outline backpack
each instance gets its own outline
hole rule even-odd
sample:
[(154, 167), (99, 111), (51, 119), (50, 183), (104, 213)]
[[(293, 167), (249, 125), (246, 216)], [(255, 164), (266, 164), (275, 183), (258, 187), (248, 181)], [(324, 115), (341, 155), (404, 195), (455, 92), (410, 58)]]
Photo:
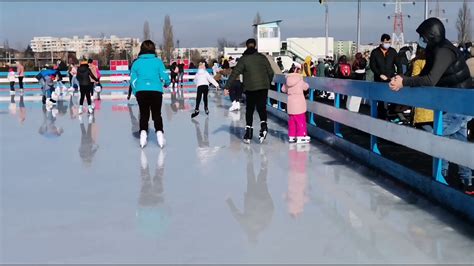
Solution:
[(342, 77), (351, 77), (351, 66), (348, 64), (340, 64), (339, 67), (339, 73), (340, 73)]

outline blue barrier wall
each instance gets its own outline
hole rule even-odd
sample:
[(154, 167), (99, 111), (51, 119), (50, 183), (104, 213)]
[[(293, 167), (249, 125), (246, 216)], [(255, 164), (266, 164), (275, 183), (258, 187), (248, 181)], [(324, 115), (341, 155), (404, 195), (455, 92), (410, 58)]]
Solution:
[[(376, 169), (387, 173), (416, 189), (429, 197), (454, 210), (467, 216), (474, 222), (474, 198), (448, 186), (441, 173), (441, 158), (474, 169), (474, 143), (463, 142), (442, 136), (442, 119), (443, 112), (468, 115), (474, 117), (474, 90), (431, 87), (405, 88), (398, 92), (391, 91), (386, 83), (377, 83), (361, 81), (343, 80), (327, 78), (305, 78), (310, 86), (310, 98), (307, 102), (309, 115), (309, 132), (317, 139), (344, 151)], [(435, 110), (434, 133), (427, 132), (377, 119), (376, 101), (382, 101)], [(379, 151), (377, 138), (382, 138), (434, 157), (433, 162), (432, 176), (428, 177), (388, 159)], [(276, 75), (274, 79), (277, 91), (269, 91), (269, 99), (277, 100), (276, 108), (269, 104), (269, 112), (282, 119), (287, 119), (287, 114), (282, 108), (282, 103), (287, 103), (287, 95), (280, 92), (281, 85), (285, 83), (285, 75)], [(358, 113), (351, 112), (341, 107), (340, 100), (342, 95), (363, 97), (371, 103), (370, 116)], [(366, 149), (346, 140), (339, 129), (342, 124), (370, 134), (370, 149)], [(314, 90), (321, 90), (335, 93), (334, 106), (313, 101)], [(315, 122), (314, 115), (322, 116), (334, 121), (334, 129), (329, 132), (318, 127)]]

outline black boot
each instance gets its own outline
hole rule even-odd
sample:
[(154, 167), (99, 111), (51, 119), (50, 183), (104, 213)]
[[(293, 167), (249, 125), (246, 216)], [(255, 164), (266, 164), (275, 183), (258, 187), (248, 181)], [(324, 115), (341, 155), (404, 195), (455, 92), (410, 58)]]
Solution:
[(199, 110), (195, 110), (193, 114), (192, 113), (191, 118), (195, 118), (198, 114), (199, 116)]
[(268, 129), (266, 121), (262, 121), (261, 123), (261, 127), (259, 135), (259, 139), (260, 143), (263, 143), (266, 138), (266, 137), (268, 133)]
[(246, 126), (246, 130), (243, 140), (245, 143), (250, 144), (251, 141), (253, 137), (253, 128), (249, 126)]

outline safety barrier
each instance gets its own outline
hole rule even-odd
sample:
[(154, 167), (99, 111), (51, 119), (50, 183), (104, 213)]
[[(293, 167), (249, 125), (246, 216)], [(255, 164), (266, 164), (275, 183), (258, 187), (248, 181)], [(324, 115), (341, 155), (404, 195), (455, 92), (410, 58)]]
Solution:
[[(109, 70), (101, 70), (101, 82), (104, 88), (124, 88), (128, 87), (130, 78), (130, 71), (117, 70), (113, 71)], [(25, 89), (39, 89), (38, 81), (35, 77), (40, 71), (29, 71), (25, 73), (25, 77), (23, 81)], [(185, 82), (183, 83), (185, 86), (189, 86), (195, 84), (191, 81), (194, 79), (194, 75), (198, 69), (186, 69), (184, 77)], [(9, 83), (7, 79), (8, 72), (0, 72), (0, 92), (9, 90)], [(63, 76), (63, 82), (69, 82), (69, 77), (67, 71), (61, 71), (61, 75)], [(15, 87), (18, 88), (18, 80), (16, 80)], [(206, 70), (210, 73), (212, 73), (212, 69)], [(170, 73), (169, 69), (166, 73)]]
[[(474, 222), (474, 198), (448, 186), (446, 181), (441, 173), (441, 158), (445, 160), (474, 169), (474, 143), (463, 142), (443, 136), (442, 116), (444, 112), (474, 116), (474, 90), (430, 87), (410, 88), (405, 88), (398, 92), (391, 91), (387, 84), (361, 81), (343, 80), (327, 78), (305, 78), (310, 86), (310, 98), (307, 102), (309, 116), (308, 131), (312, 136), (353, 156), (374, 168), (384, 172), (407, 184), (431, 198), (452, 209), (467, 216)], [(381, 101), (434, 110), (435, 116), (433, 133), (377, 119), (377, 101)], [(384, 157), (379, 151), (377, 137), (405, 146), (433, 157), (432, 177), (428, 177)], [(282, 108), (282, 103), (287, 103), (287, 95), (281, 92), (281, 87), (285, 82), (285, 75), (276, 75), (274, 81), (278, 91), (269, 91), (269, 111), (281, 119), (287, 119), (287, 115)], [(370, 116), (343, 109), (341, 105), (341, 95), (362, 97), (370, 102), (371, 108)], [(346, 140), (341, 133), (341, 124), (368, 133), (370, 137), (370, 149), (366, 149)], [(315, 90), (335, 92), (334, 106), (314, 101)], [(333, 131), (329, 132), (318, 127), (315, 122), (314, 115), (322, 116), (335, 122)], [(277, 100), (277, 108), (273, 107), (270, 103), (270, 99)]]

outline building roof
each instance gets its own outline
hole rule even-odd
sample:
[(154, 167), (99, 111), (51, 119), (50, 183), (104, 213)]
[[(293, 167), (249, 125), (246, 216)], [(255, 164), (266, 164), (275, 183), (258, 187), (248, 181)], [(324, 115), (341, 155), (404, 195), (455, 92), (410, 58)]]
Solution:
[(280, 23), (283, 21), (281, 20), (276, 20), (274, 21), (264, 22), (251, 25), (254, 26), (255, 28), (255, 26), (268, 24), (275, 23)]

